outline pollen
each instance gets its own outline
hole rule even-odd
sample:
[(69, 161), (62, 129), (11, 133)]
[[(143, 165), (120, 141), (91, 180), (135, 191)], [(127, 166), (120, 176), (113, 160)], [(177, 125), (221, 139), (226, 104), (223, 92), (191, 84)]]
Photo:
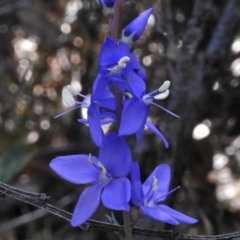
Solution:
[(128, 56), (125, 56), (121, 58), (118, 62), (118, 67), (121, 68), (125, 68), (127, 63), (131, 60), (130, 59)]

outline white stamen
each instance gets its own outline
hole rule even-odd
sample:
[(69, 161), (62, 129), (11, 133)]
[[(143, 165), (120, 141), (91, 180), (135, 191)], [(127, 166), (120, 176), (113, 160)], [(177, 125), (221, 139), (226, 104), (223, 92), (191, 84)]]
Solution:
[(129, 63), (130, 59), (128, 56), (125, 56), (121, 58), (118, 62), (118, 66), (121, 68), (125, 68), (128, 61)]
[(68, 86), (66, 87), (64, 87), (62, 91), (62, 98), (65, 103), (70, 107), (76, 106), (75, 105), (75, 100), (71, 91), (71, 89), (69, 92)]
[(87, 108), (91, 105), (91, 98), (89, 97), (85, 97), (82, 103), (82, 107)]
[(92, 158), (91, 153), (89, 153), (88, 162), (92, 164), (93, 162)]
[(169, 96), (169, 92), (171, 91), (167, 90), (166, 91), (159, 94), (155, 96), (154, 95), (154, 99), (158, 100), (162, 100), (167, 98)]
[(170, 86), (170, 81), (168, 80), (166, 80), (159, 89), (159, 92), (165, 92)]
[(107, 174), (107, 171), (103, 164), (100, 162), (98, 162), (98, 166), (100, 167), (103, 174)]
[(158, 180), (153, 174), (153, 178), (152, 187), (153, 192), (156, 192), (157, 190), (157, 184)]

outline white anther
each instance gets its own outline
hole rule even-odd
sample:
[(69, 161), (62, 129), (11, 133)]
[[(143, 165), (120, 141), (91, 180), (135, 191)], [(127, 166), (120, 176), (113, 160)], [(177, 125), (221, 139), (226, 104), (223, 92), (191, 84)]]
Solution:
[(77, 94), (76, 90), (70, 85), (68, 85), (64, 87), (66, 89), (74, 96), (78, 95)]
[(165, 92), (170, 86), (170, 81), (168, 80), (166, 80), (159, 89), (159, 92)]
[(76, 106), (75, 105), (75, 101), (72, 93), (70, 89), (70, 92), (67, 85), (66, 87), (63, 88), (62, 93), (62, 98), (65, 103), (70, 107)]
[(159, 94), (155, 96), (154, 95), (154, 99), (158, 100), (162, 100), (167, 98), (169, 96), (169, 92), (171, 91), (167, 90), (166, 91)]
[(118, 66), (121, 68), (125, 68), (128, 61), (129, 63), (130, 59), (128, 56), (125, 56), (121, 58), (118, 62)]

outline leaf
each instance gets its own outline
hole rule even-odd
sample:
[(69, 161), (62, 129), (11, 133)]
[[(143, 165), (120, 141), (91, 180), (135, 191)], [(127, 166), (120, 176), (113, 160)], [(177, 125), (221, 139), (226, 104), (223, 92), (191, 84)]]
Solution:
[(0, 181), (2, 182), (6, 182), (8, 181), (22, 170), (29, 162), (32, 159), (36, 152), (36, 150), (33, 145), (22, 144), (18, 144), (10, 149), (9, 151), (2, 155), (0, 155)]

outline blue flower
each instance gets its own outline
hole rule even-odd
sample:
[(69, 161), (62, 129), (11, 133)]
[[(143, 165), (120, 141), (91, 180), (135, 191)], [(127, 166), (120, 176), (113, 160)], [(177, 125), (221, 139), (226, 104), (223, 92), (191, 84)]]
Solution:
[[(68, 106), (73, 107), (65, 112), (58, 115), (57, 117), (61, 116), (66, 113), (80, 107), (88, 109), (87, 113), (88, 117), (87, 119), (78, 119), (78, 121), (85, 124), (89, 124), (89, 127), (92, 138), (96, 145), (100, 147), (102, 144), (103, 135), (104, 135), (102, 130), (101, 125), (107, 124), (113, 122), (115, 119), (115, 105), (116, 105), (114, 96), (111, 93), (106, 85), (104, 87), (104, 81), (105, 80), (101, 81), (101, 76), (99, 73), (94, 84), (92, 96), (90, 97), (81, 94), (76, 92), (71, 86), (65, 86), (62, 93), (63, 99)], [(74, 96), (78, 95), (83, 98), (83, 102), (75, 101)]]
[(144, 30), (146, 25), (149, 18), (152, 13), (153, 8), (150, 8), (142, 13), (129, 24), (123, 31), (122, 37), (122, 41), (123, 41), (130, 45), (132, 42), (137, 40), (142, 34)]
[(107, 81), (107, 85), (110, 87), (113, 85), (118, 85), (119, 91), (123, 93), (127, 90), (129, 92), (133, 95), (139, 97), (143, 95), (145, 91), (145, 75), (144, 71), (142, 67), (136, 58), (136, 56), (130, 52), (129, 46), (123, 42), (116, 43), (114, 40), (109, 37), (107, 37), (101, 48), (99, 56), (99, 72), (103, 78)]
[(126, 135), (130, 135), (136, 133), (137, 135), (137, 141), (141, 140), (143, 133), (145, 125), (154, 133), (163, 140), (166, 147), (168, 147), (168, 143), (164, 137), (156, 128), (151, 122), (147, 121), (148, 116), (150, 111), (150, 104), (154, 105), (160, 108), (177, 117), (179, 117), (166, 109), (157, 104), (153, 102), (154, 99), (158, 100), (165, 99), (170, 94), (168, 89), (170, 85), (170, 81), (165, 81), (162, 86), (158, 89), (148, 94), (146, 94), (139, 98), (134, 96), (128, 100), (124, 101), (124, 105), (121, 120), (119, 131), (119, 136)]
[(130, 171), (132, 162), (130, 149), (129, 148), (123, 137), (118, 137), (117, 134), (113, 132), (104, 137), (103, 144), (100, 150), (98, 158), (90, 155), (74, 155), (57, 157), (51, 161), (50, 165), (51, 169), (64, 179), (74, 184), (88, 184), (92, 185), (88, 187), (82, 192), (75, 208), (71, 222), (72, 226), (79, 226), (88, 220), (97, 209), (100, 203), (100, 199), (105, 207), (114, 210), (120, 210), (129, 211), (130, 209), (128, 204), (131, 194), (131, 186), (130, 181), (125, 177)]
[(140, 174), (138, 162), (134, 162), (132, 166), (131, 173), (132, 189), (131, 200), (133, 204), (140, 208), (140, 212), (144, 215), (159, 221), (162, 221), (170, 224), (177, 225), (180, 223), (192, 224), (197, 222), (197, 220), (181, 213), (161, 203), (161, 202), (165, 200), (168, 194), (172, 192), (168, 192), (171, 175), (170, 174), (170, 167), (166, 164), (162, 164), (155, 168), (155, 169), (145, 182), (141, 185), (140, 178)]

